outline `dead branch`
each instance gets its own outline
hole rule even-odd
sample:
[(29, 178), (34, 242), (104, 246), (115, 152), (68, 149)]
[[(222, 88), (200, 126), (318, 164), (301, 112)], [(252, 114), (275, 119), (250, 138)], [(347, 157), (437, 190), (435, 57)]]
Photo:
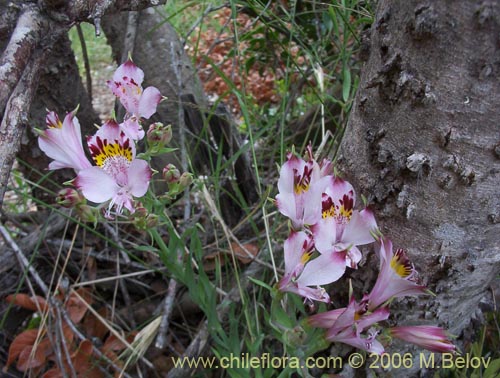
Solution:
[[(11, 36), (10, 41), (0, 57), (0, 113), (1, 115), (12, 93), (18, 84), (29, 62), (32, 58), (34, 52), (48, 28), (48, 23), (46, 18), (42, 16), (36, 6), (30, 4), (24, 8), (19, 17), (15, 28)], [(2, 125), (2, 135), (4, 129)]]
[[(14, 159), (19, 148), (21, 137), (26, 126), (28, 126), (28, 114), (30, 106), (36, 90), (38, 76), (41, 63), (44, 58), (44, 52), (36, 53), (37, 56), (29, 62), (7, 103), (6, 110), (0, 126), (0, 207), (2, 206), (8, 180)], [(1, 94), (3, 89), (0, 89)]]

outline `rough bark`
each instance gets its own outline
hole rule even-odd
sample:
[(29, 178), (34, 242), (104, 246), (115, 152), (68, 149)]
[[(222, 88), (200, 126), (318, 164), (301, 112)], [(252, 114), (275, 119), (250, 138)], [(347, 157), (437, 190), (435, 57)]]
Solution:
[(437, 296), (403, 303), (395, 315), (409, 324), (439, 322), (457, 336), (467, 327), (482, 298), (489, 295), (488, 288), (493, 284), (500, 269), (500, 246), (498, 242), (500, 214), (500, 137), (498, 120), (500, 116), (500, 5), (494, 1), (407, 1), (383, 0), (379, 2), (371, 36), (371, 52), (365, 67), (339, 157), (340, 168), (375, 209), (382, 232), (394, 240), (395, 247), (407, 248), (424, 281)]

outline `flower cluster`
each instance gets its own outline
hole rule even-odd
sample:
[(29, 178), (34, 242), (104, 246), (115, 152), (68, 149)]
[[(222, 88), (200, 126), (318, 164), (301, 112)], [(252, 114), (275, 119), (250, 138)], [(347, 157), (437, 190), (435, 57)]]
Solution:
[[(142, 88), (144, 73), (130, 59), (118, 67), (113, 76), (113, 80), (107, 82), (108, 86), (118, 98), (127, 112), (123, 121), (119, 123), (114, 119), (110, 119), (103, 124), (94, 135), (87, 137), (87, 145), (92, 162), (87, 158), (83, 146), (80, 125), (74, 111), (67, 114), (62, 123), (55, 112), (49, 111), (46, 118), (47, 129), (39, 132), (39, 147), (48, 156), (53, 159), (48, 168), (52, 170), (70, 168), (75, 171), (76, 177), (72, 182), (78, 191), (65, 189), (59, 196), (60, 203), (67, 206), (76, 205), (81, 209), (84, 204), (85, 199), (98, 204), (108, 203), (106, 216), (110, 217), (110, 212), (113, 208), (120, 215), (125, 207), (132, 214), (136, 209), (136, 199), (146, 195), (153, 172), (147, 161), (138, 157), (136, 143), (146, 136), (142, 126), (143, 119), (149, 119), (155, 112), (162, 98), (158, 89), (154, 87)], [(169, 126), (165, 127), (159, 123), (152, 124), (147, 138), (151, 135), (151, 144), (168, 143), (173, 135)], [(84, 198), (79, 197), (80, 191)]]
[[(373, 212), (367, 207), (358, 211), (355, 207), (356, 195), (351, 184), (333, 174), (333, 164), (326, 159), (319, 163), (314, 159), (310, 145), (303, 160), (290, 152), (280, 171), (276, 201), (279, 211), (290, 219), (291, 231), (284, 244), (285, 273), (278, 285), (280, 291), (298, 294), (310, 302), (314, 300), (329, 303), (331, 298), (322, 286), (338, 281), (344, 274), (347, 267), (356, 269), (362, 257), (358, 246), (376, 243), (379, 262), (379, 275), (370, 293), (364, 295), (359, 303), (352, 294), (348, 306), (313, 315), (308, 320), (309, 325), (326, 329), (325, 340), (332, 342), (341, 342), (372, 353), (383, 354), (384, 345), (377, 338), (382, 327), (377, 323), (387, 320), (390, 316), (389, 305), (394, 298), (419, 295), (429, 293), (426, 287), (419, 282), (418, 275), (403, 249), (393, 250), (392, 242), (380, 233)], [(392, 327), (386, 330), (387, 339), (396, 337), (434, 351), (446, 352), (455, 350), (455, 346), (450, 342), (441, 328), (425, 326)]]
[(362, 256), (358, 246), (374, 242), (377, 225), (371, 209), (355, 210), (355, 193), (351, 184), (332, 174), (332, 163), (325, 159), (320, 165), (314, 160), (310, 145), (307, 149), (307, 162), (289, 152), (287, 161), (281, 169), (278, 184), (279, 193), (276, 198), (276, 203), (280, 212), (291, 220), (292, 232), (284, 244), (285, 264), (285, 274), (279, 285), (280, 290), (296, 293), (310, 300), (329, 302), (330, 298), (321, 286), (337, 281), (344, 273), (347, 266), (355, 269)]

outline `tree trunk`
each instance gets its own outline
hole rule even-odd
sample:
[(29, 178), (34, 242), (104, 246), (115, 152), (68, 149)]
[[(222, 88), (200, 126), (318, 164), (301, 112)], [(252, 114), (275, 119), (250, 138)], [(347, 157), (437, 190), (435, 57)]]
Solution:
[(339, 156), (339, 166), (360, 193), (364, 194), (374, 209), (382, 232), (394, 240), (395, 247), (406, 248), (423, 280), (437, 296), (420, 298), (417, 302), (403, 302), (396, 310), (399, 323), (409, 324), (438, 322), (458, 336), (469, 323), (480, 302), (488, 293), (490, 285), (498, 285), (496, 278), (500, 269), (500, 198), (499, 194), (500, 178), (500, 106), (500, 5), (494, 1), (408, 1), (380, 0), (372, 29), (370, 57), (366, 63)]

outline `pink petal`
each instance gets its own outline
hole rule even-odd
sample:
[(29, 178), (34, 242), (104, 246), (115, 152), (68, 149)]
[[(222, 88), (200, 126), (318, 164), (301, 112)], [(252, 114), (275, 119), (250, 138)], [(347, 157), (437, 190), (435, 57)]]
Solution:
[(310, 301), (314, 301), (313, 300), (326, 303), (330, 303), (330, 297), (323, 288), (319, 287), (315, 288), (300, 286), (295, 283), (290, 285), (285, 289), (281, 290), (284, 291), (294, 293), (305, 298)]
[(285, 275), (295, 274), (293, 275), (297, 276), (303, 270), (299, 267), (300, 271), (296, 271), (301, 264), (303, 267), (302, 258), (304, 251), (304, 245), (309, 239), (305, 232), (291, 232), (290, 236), (287, 239), (284, 244)]
[(327, 337), (336, 335), (341, 331), (346, 328), (352, 328), (355, 322), (355, 316), (358, 304), (352, 296), (347, 308), (342, 312), (327, 333)]
[(151, 178), (152, 172), (147, 161), (139, 159), (136, 159), (131, 162), (128, 172), (128, 185), (129, 191), (133, 196), (138, 197), (142, 197), (147, 192)]
[(335, 323), (339, 317), (347, 308), (340, 308), (334, 310), (328, 311), (310, 316), (307, 321), (310, 326), (320, 328), (325, 328), (327, 329), (332, 327)]
[(383, 307), (378, 309), (372, 313), (367, 313), (362, 315), (362, 317), (358, 320), (357, 325), (358, 333), (365, 329), (381, 321), (387, 320), (390, 316), (390, 312), (387, 307)]
[(101, 203), (110, 199), (117, 194), (120, 188), (116, 183), (114, 179), (108, 175), (101, 169), (98, 167), (94, 166), (80, 171), (77, 176), (74, 183), (77, 188), (82, 191), (83, 195), (90, 201), (97, 203)]
[(294, 193), (294, 177), (295, 175), (294, 170), (302, 174), (304, 167), (306, 163), (301, 159), (289, 153), (288, 161), (284, 163), (280, 170), (280, 176), (278, 182), (278, 189), (280, 194), (285, 193), (289, 194)]
[(358, 211), (354, 211), (350, 220), (345, 228), (340, 241), (344, 247), (348, 247), (350, 245), (364, 245), (375, 241), (375, 240), (371, 233), (377, 229), (377, 225), (372, 211), (368, 209), (365, 209), (360, 212)]
[(346, 267), (345, 260), (346, 256), (346, 252), (333, 252), (329, 253), (323, 254), (306, 264), (305, 268), (300, 276), (297, 280), (297, 283), (302, 286), (312, 286), (329, 284), (336, 281), (344, 274)]
[(382, 271), (382, 265), (388, 263), (392, 259), (393, 255), (393, 245), (391, 240), (387, 238), (383, 238), (379, 241), (380, 243), (379, 248), (376, 249), (378, 256), (380, 260), (380, 268)]
[(142, 127), (135, 116), (133, 116), (126, 119), (122, 124), (121, 122), (120, 127), (130, 139), (135, 140), (140, 140), (144, 137), (145, 133)]
[(333, 251), (335, 249), (336, 241), (336, 221), (334, 217), (326, 217), (328, 218), (321, 219), (314, 225), (310, 228), (313, 233), (315, 242), (316, 249), (321, 253), (325, 253)]
[(102, 140), (106, 139), (110, 142), (115, 141), (113, 140), (121, 141), (123, 138), (119, 124), (113, 119), (108, 119), (98, 130), (94, 135), (99, 136)]
[[(284, 192), (276, 195), (276, 205), (281, 214), (291, 219), (298, 219), (296, 212), (295, 195), (291, 193)], [(300, 227), (296, 228), (300, 230)]]
[(340, 200), (342, 200), (344, 195), (347, 195), (348, 197), (353, 199), (353, 209), (355, 205), (355, 192), (353, 186), (348, 182), (338, 177), (334, 177), (336, 178), (332, 178), (325, 192), (332, 198), (335, 204), (340, 206)]
[(91, 166), (84, 152), (81, 137), (80, 125), (77, 118), (73, 116), (73, 113), (68, 113), (60, 129), (58, 127), (46, 129), (38, 139), (38, 143), (40, 148), (46, 155), (55, 160), (48, 169), (71, 168), (77, 171), (88, 168)]
[(60, 128), (62, 125), (57, 113), (53, 111), (49, 111), (47, 114), (46, 119), (46, 125), (47, 127), (51, 127)]
[(447, 337), (446, 333), (442, 328), (434, 326), (403, 326), (399, 327), (394, 327), (389, 330), (391, 335), (395, 337), (420, 346), (431, 351), (439, 353), (453, 352), (456, 348)]
[(313, 225), (318, 222), (321, 218), (322, 204), (322, 194), (327, 186), (331, 176), (327, 176), (322, 178), (317, 181), (312, 181), (309, 190), (302, 195), (304, 204), (303, 203), (304, 208), (303, 223), (307, 225)]
[(141, 86), (144, 78), (144, 74), (143, 70), (139, 68), (129, 59), (124, 63), (118, 67), (113, 76), (113, 81), (118, 82), (129, 81), (133, 81), (137, 86)]
[[(393, 259), (395, 256), (392, 249), (392, 243), (388, 238), (380, 239), (380, 245), (379, 256), (381, 261), (380, 266), (380, 271), (375, 284), (372, 290), (368, 296), (369, 308), (371, 310), (382, 304), (390, 299), (404, 296), (426, 294), (428, 289), (424, 286), (419, 284), (412, 279), (414, 272), (413, 268), (409, 276), (402, 276), (394, 269), (398, 269), (398, 266), (393, 267)], [(396, 253), (399, 261), (397, 264), (411, 264), (404, 253), (399, 254), (399, 249)], [(402, 259), (407, 261), (400, 261)]]
[(356, 334), (356, 332), (350, 329), (347, 329), (342, 332), (332, 337), (327, 337), (327, 340), (334, 342), (341, 342), (352, 346), (358, 349), (364, 350), (371, 353), (382, 354), (384, 353), (384, 348), (380, 342), (373, 336), (365, 338), (360, 336)]
[(162, 97), (160, 92), (157, 88), (153, 87), (149, 87), (144, 90), (139, 101), (137, 117), (142, 117), (148, 119), (156, 112), (157, 106), (161, 100)]

